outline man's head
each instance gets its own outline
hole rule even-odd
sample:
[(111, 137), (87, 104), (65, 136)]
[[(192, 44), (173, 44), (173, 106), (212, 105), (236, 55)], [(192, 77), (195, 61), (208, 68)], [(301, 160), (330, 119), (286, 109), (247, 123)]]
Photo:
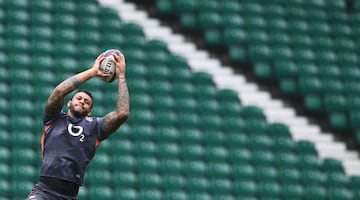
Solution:
[(89, 116), (92, 114), (93, 100), (91, 93), (86, 90), (78, 90), (80, 91), (76, 91), (72, 97), (71, 100), (69, 100), (67, 105), (69, 109), (68, 112), (71, 115), (75, 117), (82, 117)]

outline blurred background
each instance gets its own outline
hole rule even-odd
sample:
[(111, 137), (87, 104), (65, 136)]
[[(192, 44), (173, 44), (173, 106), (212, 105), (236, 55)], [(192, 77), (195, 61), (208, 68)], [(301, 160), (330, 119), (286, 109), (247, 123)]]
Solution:
[[(56, 85), (66, 78), (89, 67), (100, 52), (112, 48), (122, 50), (127, 60), (127, 77), (131, 102), (131, 115), (128, 121), (107, 140), (101, 143), (85, 177), (85, 184), (80, 190), (79, 199), (108, 200), (250, 200), (326, 199), (341, 200), (360, 199), (360, 167), (358, 154), (360, 141), (360, 2), (353, 0), (208, 0), (106, 0), (102, 1), (88, 0), (1, 0), (0, 5), (0, 200), (25, 199), (38, 179), (41, 162), (40, 138), (42, 131), (42, 110), (48, 96)], [(99, 79), (93, 79), (81, 86), (91, 91), (94, 97), (94, 116), (101, 116), (115, 109), (117, 88), (115, 83), (107, 84)], [(151, 33), (161, 37), (151, 37)]]

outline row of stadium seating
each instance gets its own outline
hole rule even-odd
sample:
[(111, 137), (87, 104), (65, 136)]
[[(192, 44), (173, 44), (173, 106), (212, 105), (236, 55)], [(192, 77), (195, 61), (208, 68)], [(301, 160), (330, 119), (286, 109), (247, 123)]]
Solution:
[(251, 60), (254, 64), (254, 72), (255, 76), (262, 79), (279, 81), (280, 89), (284, 95), (299, 96), (304, 100), (306, 110), (315, 113), (324, 113), (330, 126), (335, 129), (359, 132), (359, 93), (358, 80), (360, 73), (359, 65), (360, 61), (359, 56), (360, 41), (358, 36), (360, 20), (360, 9), (356, 5), (356, 11), (349, 15), (346, 11), (346, 1), (329, 2), (319, 1), (273, 1), (269, 2), (260, 0), (254, 1), (239, 1), (235, 0), (223, 2), (218, 0), (204, 1), (156, 0), (156, 7), (161, 14), (178, 15), (183, 28), (193, 30), (201, 30), (204, 34), (204, 39), (208, 45), (223, 47), (228, 49), (230, 59), (235, 62), (246, 60)]
[[(333, 159), (319, 160), (314, 144), (308, 141), (294, 141), (291, 137), (288, 127), (280, 123), (268, 123), (262, 110), (254, 106), (243, 106), (238, 96), (234, 91), (217, 89), (208, 73), (192, 73), (185, 58), (169, 53), (165, 42), (145, 39), (141, 26), (122, 22), (114, 10), (100, 7), (94, 0), (85, 2), (72, 0), (56, 1), (0, 1), (0, 11), (8, 13), (0, 16), (0, 30), (0, 64), (5, 67), (0, 68), (0, 178), (0, 199), (24, 199), (37, 180), (41, 159), (40, 142), (42, 108), (53, 87), (62, 80), (88, 67), (100, 51), (110, 48), (117, 48), (123, 51), (126, 57), (128, 82), (131, 98), (131, 117), (110, 139), (101, 143), (85, 177), (85, 184), (80, 190), (79, 199), (116, 199), (131, 200), (140, 199), (193, 200), (222, 199), (329, 199), (346, 200), (360, 198), (360, 178), (347, 176), (340, 161)], [(116, 84), (106, 84), (99, 79), (90, 81), (83, 86), (89, 88), (94, 97), (94, 116), (100, 116), (114, 109), (116, 100)], [(191, 3), (198, 2), (187, 0), (182, 3)], [(334, 10), (338, 4), (332, 2)]]

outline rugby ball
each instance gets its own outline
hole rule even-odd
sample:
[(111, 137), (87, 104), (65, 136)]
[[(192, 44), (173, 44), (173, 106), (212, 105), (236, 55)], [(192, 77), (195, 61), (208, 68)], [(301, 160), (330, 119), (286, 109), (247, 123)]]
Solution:
[(106, 58), (100, 63), (100, 70), (104, 73), (109, 75), (109, 76), (102, 78), (102, 80), (109, 83), (113, 81), (115, 81), (114, 80), (116, 76), (116, 69), (114, 61), (115, 59), (114, 55), (120, 55), (120, 51), (115, 49), (110, 49), (103, 52), (103, 56)]

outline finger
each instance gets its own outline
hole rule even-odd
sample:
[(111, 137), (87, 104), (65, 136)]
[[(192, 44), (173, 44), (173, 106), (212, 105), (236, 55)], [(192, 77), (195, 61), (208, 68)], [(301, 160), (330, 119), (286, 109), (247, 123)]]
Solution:
[(102, 57), (104, 57), (103, 54), (102, 52), (101, 55), (100, 53), (96, 59), (97, 60), (101, 58)]

